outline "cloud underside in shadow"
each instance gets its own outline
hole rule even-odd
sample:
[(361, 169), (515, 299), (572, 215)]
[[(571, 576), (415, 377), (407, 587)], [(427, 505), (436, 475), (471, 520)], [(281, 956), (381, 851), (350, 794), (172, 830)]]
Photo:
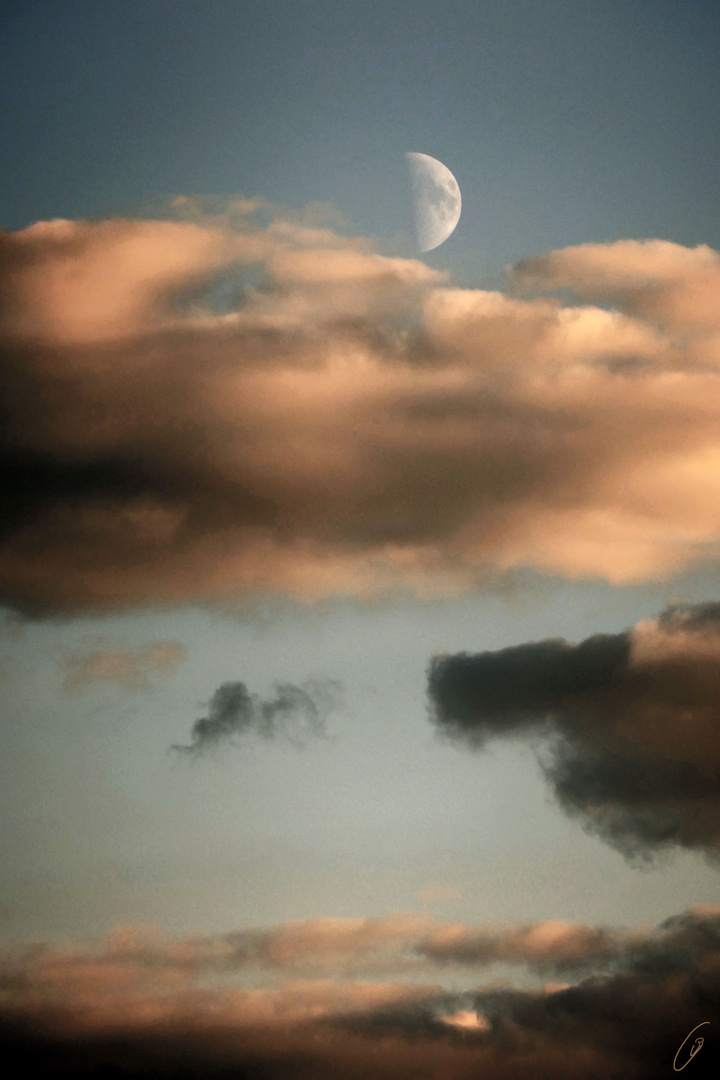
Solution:
[[(504, 293), (457, 287), (421, 261), (378, 255), (363, 238), (341, 236), (309, 216), (280, 214), (257, 199), (213, 206), (178, 199), (173, 220), (55, 221), (0, 235), (0, 343), (4, 358), (0, 384), (0, 598), (24, 612), (42, 614), (200, 601), (235, 605), (269, 592), (306, 600), (335, 595), (369, 596), (400, 588), (422, 595), (454, 595), (517, 566), (574, 577), (593, 575), (618, 583), (658, 578), (717, 554), (720, 537), (720, 259), (714, 251), (653, 240), (573, 247), (518, 264)], [(574, 299), (562, 304), (551, 295), (560, 288)]]
[(225, 682), (214, 692), (209, 702), (208, 715), (197, 720), (193, 725), (190, 744), (173, 746), (176, 751), (196, 754), (206, 750), (236, 743), (238, 737), (250, 734), (258, 735), (265, 739), (280, 737), (298, 747), (306, 746), (312, 741), (326, 736), (326, 722), (328, 715), (339, 707), (342, 699), (342, 688), (338, 681), (324, 679), (311, 679), (300, 685), (287, 682), (275, 684), (273, 695), (265, 698), (249, 692), (244, 682)]
[[(493, 928), (434, 923), (417, 915), (397, 915), (384, 919), (323, 919), (241, 931), (213, 938), (173, 939), (152, 928), (119, 928), (101, 942), (18, 948), (0, 958), (0, 1039), (5, 1049), (21, 1051), (25, 1068), (46, 1065), (54, 1075), (188, 1075), (227, 1075), (255, 1077), (428, 1077), (466, 1078), (476, 1074), (494, 1080), (515, 1076), (586, 1080), (587, 1076), (627, 1075), (646, 1080), (669, 1069), (684, 1037), (704, 1018), (712, 1020), (720, 991), (720, 909), (697, 906), (655, 928), (618, 931), (557, 922)], [(482, 972), (491, 955), (561, 973), (564, 979), (530, 991), (492, 985), (461, 992), (444, 989), (437, 981), (454, 964)], [(376, 971), (389, 970), (414, 956), (431, 982), (352, 978), (352, 965), (374, 960)], [(293, 975), (284, 982), (247, 990), (232, 982), (231, 974), (248, 965)], [(717, 1049), (717, 1032), (705, 1027), (707, 1060)], [(569, 957), (582, 966), (568, 977)]]
[(703, 851), (713, 858), (720, 857), (720, 603), (667, 608), (658, 618), (640, 622), (624, 633), (596, 635), (574, 645), (560, 638), (524, 644), (479, 654), (436, 655), (430, 663), (428, 684), (432, 719), (446, 736), (480, 750), (490, 739), (525, 738), (537, 743), (544, 773), (561, 807), (632, 859), (649, 860), (660, 850), (678, 845)]

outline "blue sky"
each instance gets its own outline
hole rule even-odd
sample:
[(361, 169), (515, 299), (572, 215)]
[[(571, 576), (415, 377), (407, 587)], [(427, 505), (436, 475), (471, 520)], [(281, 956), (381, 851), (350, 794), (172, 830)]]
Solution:
[[(560, 923), (596, 927), (651, 925), (718, 900), (717, 811), (720, 632), (717, 410), (720, 166), (720, 8), (697, 0), (489, 0), (485, 2), (254, 0), (24, 0), (0, 14), (0, 135), (7, 164), (0, 179), (4, 427), (0, 464), (7, 522), (0, 537), (0, 670), (5, 750), (0, 767), (0, 942), (7, 950), (33, 941), (61, 960), (80, 1025), (131, 1025), (158, 991), (140, 962), (127, 998), (113, 988), (131, 963), (117, 927), (160, 927), (176, 941), (156, 970), (188, 942), (257, 928), (312, 923), (331, 981), (355, 977), (352, 1009), (385, 1008), (381, 966), (355, 969), (332, 943), (359, 919), (382, 938), (395, 914), (433, 919), (442, 947), (487, 925), (538, 926), (525, 945), (497, 946), (500, 967), (426, 967), (437, 942), (393, 961), (386, 978), (427, 979), (431, 1008), (453, 1011), (441, 993), (475, 988), (478, 1017), (491, 1015), (490, 978), (508, 978), (520, 991), (581, 981), (552, 952)], [(488, 654), (553, 638), (577, 644), (598, 634), (628, 646), (626, 664), (599, 690), (548, 702), (534, 683), (533, 727), (516, 729), (512, 685), (493, 715), (482, 680), (445, 701), (428, 699), (428, 665), (436, 654)], [(449, 240), (422, 256), (414, 248), (406, 150), (432, 155), (450, 167), (462, 190), (463, 216)], [(549, 750), (639, 770), (639, 809), (618, 775), (602, 796), (566, 802), (540, 766)], [(261, 728), (281, 683), (320, 711), (311, 679), (343, 688), (323, 735), (294, 746), (292, 708), (274, 736)], [(305, 1018), (308, 968), (236, 971), (260, 995), (276, 980), (292, 1018)], [(31, 958), (2, 1008), (36, 1019), (36, 995), (58, 993), (52, 966)], [(227, 713), (225, 735), (212, 725), (218, 688), (245, 683), (256, 711)], [(106, 950), (108, 985), (86, 995), (86, 948)], [(494, 1076), (493, 1022), (469, 1048)], [(618, 1059), (598, 1057), (603, 1067), (645, 1067), (621, 1039)], [(667, 843), (650, 835), (663, 812), (677, 817)], [(401, 1053), (387, 1076), (416, 1075)], [(450, 1046), (446, 1075), (465, 1075)], [(612, 835), (637, 843), (635, 860)], [(685, 790), (684, 803), (652, 785)], [(717, 919), (707, 906), (683, 918)], [(205, 989), (219, 975), (206, 958)], [(641, 1052), (664, 1060), (660, 1041)], [(697, 799), (684, 786), (695, 768)]]
[(718, 77), (714, 45), (720, 17), (713, 3), (602, 2), (426, 3), (243, 3), (154, 1), (148, 4), (28, 3), (6, 6), (2, 92), (6, 104), (2, 135), (12, 169), (5, 171), (2, 190), (3, 216), (8, 229), (51, 217), (106, 216), (178, 194), (258, 194), (292, 208), (327, 199), (363, 233), (390, 242), (407, 227), (403, 151), (414, 148), (446, 161), (459, 179), (467, 208), (462, 227), (442, 252), (443, 266), (460, 258), (467, 274), (568, 244), (628, 237), (660, 237), (686, 244), (717, 243)]

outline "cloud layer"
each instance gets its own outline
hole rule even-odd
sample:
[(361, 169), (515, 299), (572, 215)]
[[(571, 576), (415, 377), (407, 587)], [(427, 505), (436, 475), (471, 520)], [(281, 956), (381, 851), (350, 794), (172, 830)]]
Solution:
[(483, 653), (435, 656), (429, 667), (429, 690), (434, 720), (447, 735), (479, 748), (490, 738), (529, 737), (545, 739), (551, 750), (543, 768), (562, 807), (627, 855), (646, 859), (665, 846), (680, 845), (720, 856), (720, 603), (668, 608), (657, 619), (644, 621), (622, 634), (593, 636), (576, 645), (558, 638)]
[[(37, 944), (17, 949), (0, 958), (0, 1034), (5, 1048), (23, 1052), (25, 1066), (45, 1062), (58, 1075), (83, 1075), (114, 1068), (113, 1075), (177, 1075), (190, 1068), (196, 1076), (222, 1072), (279, 1079), (294, 1077), (447, 1077), (452, 1080), (478, 1075), (494, 1080), (515, 1076), (583, 1080), (597, 1076), (630, 1076), (643, 1080), (668, 1072), (684, 1037), (703, 1019), (715, 1020), (720, 987), (720, 909), (697, 906), (659, 926), (626, 931), (550, 922), (497, 928), (434, 923), (423, 915), (397, 915), (384, 919), (322, 919), (240, 931), (215, 938), (174, 939), (153, 928), (118, 928), (101, 941), (55, 946)], [(535, 991), (493, 986), (460, 992), (443, 989), (436, 978), (453, 964), (480, 971), (499, 958), (559, 971), (575, 963), (574, 982), (550, 983)], [(388, 972), (413, 955), (434, 982), (352, 979), (352, 963), (361, 965), (371, 958)], [(237, 973), (251, 968), (285, 975), (285, 981), (251, 989), (237, 984)], [(712, 1025), (705, 1027), (707, 1065), (715, 1068), (718, 1037)], [(703, 1070), (702, 1057), (692, 1067)]]
[[(617, 583), (660, 577), (718, 552), (720, 537), (720, 259), (714, 251), (655, 241), (584, 245), (523, 262), (511, 274), (512, 293), (455, 288), (421, 261), (377, 255), (363, 239), (343, 237), (309, 218), (283, 216), (259, 200), (241, 200), (220, 210), (177, 199), (178, 220), (55, 221), (0, 235), (0, 333), (5, 360), (2, 381), (0, 587), (3, 600), (29, 613), (118, 609), (152, 603), (238, 603), (270, 591), (308, 599), (334, 594), (367, 595), (405, 586), (421, 594), (454, 594), (510, 567), (529, 566), (574, 577), (595, 574)], [(565, 303), (537, 294), (559, 289), (578, 297)]]

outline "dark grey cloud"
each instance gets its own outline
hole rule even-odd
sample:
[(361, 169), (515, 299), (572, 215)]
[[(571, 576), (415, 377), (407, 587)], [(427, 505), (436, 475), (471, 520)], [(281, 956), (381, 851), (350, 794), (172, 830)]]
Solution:
[(297, 746), (303, 746), (314, 739), (325, 737), (327, 716), (339, 707), (342, 699), (342, 687), (336, 680), (309, 679), (301, 685), (286, 682), (274, 684), (274, 694), (266, 698), (250, 693), (244, 682), (227, 682), (218, 687), (209, 701), (208, 716), (197, 719), (193, 726), (190, 745), (175, 745), (176, 750), (193, 753), (234, 742), (238, 737), (252, 732), (268, 740), (280, 736)]
[(446, 735), (480, 749), (491, 738), (526, 737), (545, 742), (539, 758), (560, 805), (630, 858), (649, 859), (660, 849), (678, 845), (702, 850), (713, 856), (720, 854), (720, 604), (668, 608), (660, 616), (619, 634), (596, 635), (574, 645), (560, 638), (475, 654), (439, 655), (432, 659), (427, 677), (432, 719)]
[(630, 646), (628, 634), (594, 636), (575, 646), (561, 638), (542, 641), (474, 655), (466, 653), (432, 658), (428, 687), (438, 716), (446, 731), (479, 746), (492, 736), (506, 736), (533, 728), (548, 717), (561, 721), (576, 700), (608, 688), (627, 666)]

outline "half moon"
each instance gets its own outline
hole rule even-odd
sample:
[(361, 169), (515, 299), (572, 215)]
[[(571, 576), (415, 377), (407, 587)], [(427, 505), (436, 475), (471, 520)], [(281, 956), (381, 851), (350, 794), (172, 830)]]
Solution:
[(410, 170), (414, 221), (417, 244), (421, 252), (434, 249), (447, 239), (455, 229), (461, 214), (461, 195), (458, 183), (448, 168), (438, 160), (422, 153), (408, 152), (406, 156)]

